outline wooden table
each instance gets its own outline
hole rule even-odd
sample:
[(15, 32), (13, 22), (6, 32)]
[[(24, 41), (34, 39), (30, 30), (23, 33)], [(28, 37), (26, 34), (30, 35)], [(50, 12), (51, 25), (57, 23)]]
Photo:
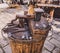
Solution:
[(53, 8), (50, 12), (51, 18), (51, 22), (53, 20), (54, 10), (56, 8), (60, 8), (60, 5), (48, 4), (35, 4), (39, 7), (46, 7)]

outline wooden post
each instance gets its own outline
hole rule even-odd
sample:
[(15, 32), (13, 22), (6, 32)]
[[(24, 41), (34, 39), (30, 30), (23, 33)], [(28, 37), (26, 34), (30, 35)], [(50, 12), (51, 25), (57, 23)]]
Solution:
[(51, 17), (50, 21), (54, 20), (53, 19), (54, 13), (54, 7), (50, 12)]
[(48, 0), (48, 4), (52, 3), (51, 2), (51, 0)]
[(45, 3), (46, 0), (41, 0), (41, 3)]

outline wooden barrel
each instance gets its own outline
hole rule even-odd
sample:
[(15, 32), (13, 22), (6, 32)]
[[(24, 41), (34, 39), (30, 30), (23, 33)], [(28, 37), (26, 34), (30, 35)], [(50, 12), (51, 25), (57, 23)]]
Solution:
[(12, 49), (12, 53), (41, 53), (42, 48), (45, 40), (45, 38), (44, 38), (40, 40), (34, 40), (36, 39), (32, 40), (16, 40), (10, 39), (10, 44)]
[[(11, 36), (9, 36), (10, 43), (12, 51), (12, 53), (41, 53), (43, 45), (44, 45), (44, 42), (47, 36), (45, 33), (43, 35), (39, 33), (37, 34), (35, 34), (35, 33), (31, 35), (30, 31), (24, 29), (23, 31), (21, 27), (20, 31), (13, 33), (11, 33)], [(24, 39), (22, 38), (24, 35), (25, 38)], [(21, 30), (22, 30), (22, 31), (21, 32)], [(47, 32), (47, 34), (48, 34), (48, 33)], [(9, 34), (8, 33), (8, 35), (9, 35)]]
[[(44, 42), (47, 36), (48, 35), (35, 34), (31, 36), (31, 34), (30, 36), (28, 31), (24, 29), (24, 31), (22, 28), (22, 32), (20, 28), (20, 31), (13, 33), (9, 33), (8, 35), (10, 43), (11, 49), (12, 49), (12, 53), (41, 53), (43, 45), (44, 45)], [(25, 38), (23, 38), (24, 35)], [(14, 32), (14, 31), (13, 30), (13, 32)], [(26, 35), (27, 35), (27, 36), (26, 37)]]
[(32, 37), (30, 40), (29, 38), (25, 39), (21, 39), (21, 38), (24, 34), (26, 37), (26, 34), (28, 38), (29, 36), (29, 34), (25, 32), (28, 32), (26, 31), (23, 32), (18, 32), (13, 34), (13, 37), (12, 34), (9, 38), (12, 51), (12, 53), (41, 53), (43, 45), (44, 45), (44, 42), (46, 38), (48, 33), (47, 34), (43, 34), (43, 35), (39, 33), (40, 34), (32, 34), (31, 38)]

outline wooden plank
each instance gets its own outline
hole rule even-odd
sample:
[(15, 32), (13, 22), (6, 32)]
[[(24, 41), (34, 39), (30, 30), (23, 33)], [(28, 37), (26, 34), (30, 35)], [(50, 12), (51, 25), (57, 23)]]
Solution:
[(15, 44), (16, 43), (11, 40), (10, 41), (10, 45), (12, 50), (12, 53), (16, 53), (15, 47), (16, 49)]
[(60, 5), (56, 5), (50, 4), (35, 4), (40, 7), (42, 6), (45, 7), (49, 7), (60, 8)]

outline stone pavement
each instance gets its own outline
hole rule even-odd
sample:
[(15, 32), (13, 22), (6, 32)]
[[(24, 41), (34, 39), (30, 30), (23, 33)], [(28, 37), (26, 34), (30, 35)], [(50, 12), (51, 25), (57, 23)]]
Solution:
[[(43, 53), (60, 53), (60, 28), (55, 25), (60, 25), (60, 22), (56, 21), (53, 21), (54, 26), (53, 24), (52, 26), (53, 30), (53, 35), (52, 33), (52, 29), (50, 32), (49, 30), (49, 33), (44, 44), (44, 46), (42, 52)], [(10, 10), (12, 9), (6, 10), (6, 8), (4, 12), (4, 9), (1, 13), (0, 11), (0, 43), (5, 51), (7, 53), (12, 53), (11, 50), (11, 48), (8, 41), (3, 39), (2, 35), (1, 34), (1, 30), (7, 23), (11, 22), (11, 20), (15, 18), (17, 12), (19, 12), (19, 10), (14, 9)], [(0, 53), (4, 53), (3, 52), (0, 48)], [(5, 36), (7, 37), (6, 34)]]

